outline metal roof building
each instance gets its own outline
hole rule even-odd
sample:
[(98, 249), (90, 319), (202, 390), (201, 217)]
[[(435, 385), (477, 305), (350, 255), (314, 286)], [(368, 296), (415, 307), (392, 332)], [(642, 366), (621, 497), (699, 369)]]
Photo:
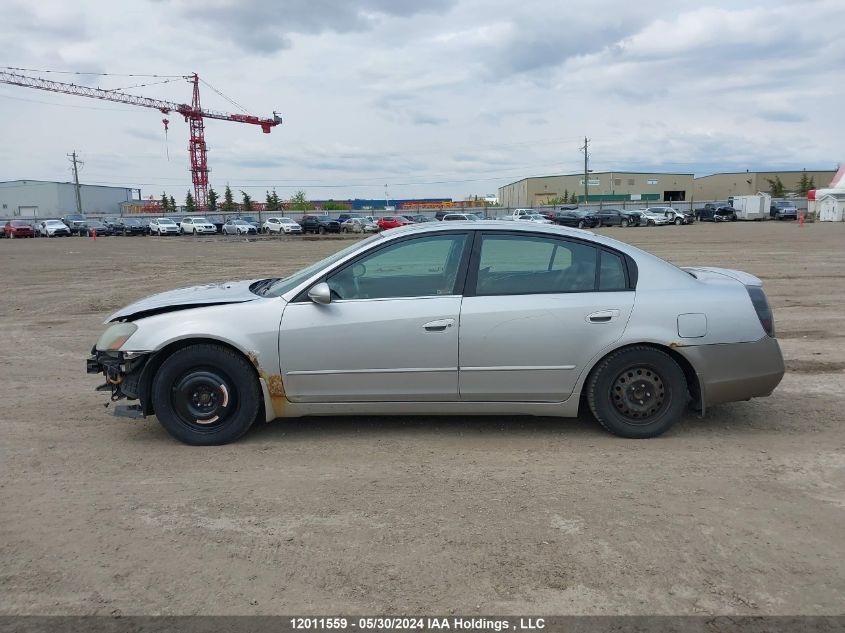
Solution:
[(694, 200), (723, 200), (731, 196), (744, 195), (753, 195), (759, 192), (769, 192), (772, 188), (768, 181), (779, 178), (787, 192), (798, 192), (800, 180), (805, 173), (808, 178), (813, 178), (815, 188), (826, 187), (835, 174), (835, 170), (809, 171), (798, 170), (794, 171), (751, 171), (713, 174), (696, 178), (694, 187)]
[[(590, 172), (587, 181), (587, 202), (618, 202), (631, 201), (656, 202), (682, 201), (690, 199), (693, 186), (693, 173), (666, 173), (620, 172), (606, 171), (608, 172)], [(499, 203), (506, 207), (531, 207), (546, 204), (548, 200), (574, 194), (578, 202), (585, 202), (584, 189), (584, 173), (525, 178), (499, 188), (498, 193)]]
[[(60, 182), (33, 180), (0, 181), (0, 218), (53, 218), (77, 211), (75, 185), (70, 182)], [(83, 213), (120, 213), (120, 203), (136, 199), (132, 195), (137, 191), (140, 198), (140, 191), (136, 189), (118, 187), (80, 184), (80, 194)]]

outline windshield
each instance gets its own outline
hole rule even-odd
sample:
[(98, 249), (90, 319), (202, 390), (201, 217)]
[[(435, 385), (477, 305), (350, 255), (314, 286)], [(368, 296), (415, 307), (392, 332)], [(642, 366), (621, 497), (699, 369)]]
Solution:
[(64, 225), (61, 221), (55, 220), (47, 220), (44, 225), (53, 226), (64, 226)]
[(160, 218), (156, 220), (158, 224), (170, 224), (175, 225), (175, 223), (173, 220), (165, 218)]
[(198, 224), (202, 223), (205, 224), (209, 223), (209, 222), (206, 218), (202, 217), (194, 217), (193, 219), (192, 217), (192, 222)]
[(272, 297), (277, 297), (282, 295), (291, 290), (311, 276), (323, 269), (340, 260), (349, 254), (375, 241), (383, 239), (381, 235), (377, 233), (370, 237), (345, 248), (307, 267), (300, 270), (285, 278), (280, 279), (274, 282), (263, 294), (263, 296)]
[(14, 220), (9, 224), (14, 227), (21, 227), (30, 226), (27, 222), (19, 220)]
[(288, 224), (293, 224), (294, 222), (291, 218), (283, 217), (284, 218), (280, 218), (277, 220), (281, 223)]

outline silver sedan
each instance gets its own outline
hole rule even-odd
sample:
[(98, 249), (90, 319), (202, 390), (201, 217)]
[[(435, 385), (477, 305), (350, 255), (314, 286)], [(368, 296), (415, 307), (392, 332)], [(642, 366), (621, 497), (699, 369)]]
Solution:
[(86, 365), (89, 373), (104, 373), (112, 398), (138, 401), (115, 412), (134, 417), (154, 415), (173, 436), (192, 445), (222, 444), (240, 438), (256, 420), (312, 415), (379, 414), (521, 414), (574, 417), (583, 402), (606, 429), (623, 437), (648, 438), (664, 432), (690, 409), (703, 415), (709, 405), (769, 395), (781, 381), (784, 365), (767, 300), (758, 278), (740, 271), (709, 267), (681, 269), (625, 243), (576, 229), (536, 224), (480, 221), (410, 225), (371, 236), (290, 276), (194, 287), (167, 292), (138, 301), (112, 314)]

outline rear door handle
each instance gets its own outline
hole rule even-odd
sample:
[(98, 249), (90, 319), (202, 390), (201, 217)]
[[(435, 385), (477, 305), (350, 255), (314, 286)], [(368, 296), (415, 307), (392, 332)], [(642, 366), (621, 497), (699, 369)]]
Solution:
[(448, 319), (444, 319), (432, 321), (424, 324), (423, 327), (426, 331), (433, 332), (440, 332), (444, 331), (448, 328), (450, 328), (455, 324), (455, 320), (450, 318)]
[(590, 314), (585, 318), (588, 322), (597, 324), (610, 322), (617, 318), (620, 314), (620, 310), (613, 309), (611, 310), (606, 310), (598, 311)]

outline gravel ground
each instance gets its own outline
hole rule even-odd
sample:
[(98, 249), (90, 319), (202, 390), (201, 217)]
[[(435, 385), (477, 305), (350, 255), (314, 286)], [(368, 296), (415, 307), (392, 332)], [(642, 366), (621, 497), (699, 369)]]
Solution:
[(576, 420), (517, 417), (310, 418), (261, 424), (235, 445), (193, 449), (170, 439), (154, 419), (131, 421), (112, 418), (83, 363), (107, 313), (133, 299), (194, 281), (215, 281), (284, 274), (342, 247), (348, 241), (287, 239), (257, 241), (174, 238), (37, 239), (0, 242), (0, 341), (0, 614), (277, 614), (281, 613), (720, 614), (838, 614), (844, 612), (845, 561), (845, 225), (770, 223), (599, 230), (643, 247), (677, 264), (738, 267), (765, 280), (789, 372), (770, 398), (713, 407), (704, 420), (690, 416), (661, 438), (644, 441), (621, 440), (604, 432), (586, 413)]

